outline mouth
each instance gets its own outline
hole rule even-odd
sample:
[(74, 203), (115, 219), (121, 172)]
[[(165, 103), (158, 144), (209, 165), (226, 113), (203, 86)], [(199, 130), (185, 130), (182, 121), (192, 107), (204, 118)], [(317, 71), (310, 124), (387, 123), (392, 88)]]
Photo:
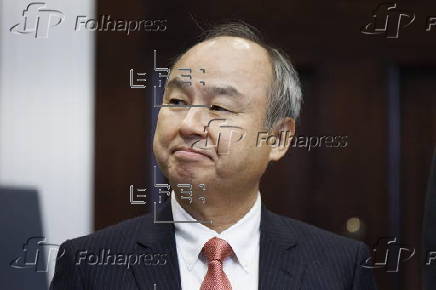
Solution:
[(200, 150), (196, 149), (186, 146), (176, 146), (172, 151), (172, 152), (176, 158), (188, 161), (197, 161), (207, 159), (213, 161), (214, 161), (212, 154), (211, 153), (204, 150)]

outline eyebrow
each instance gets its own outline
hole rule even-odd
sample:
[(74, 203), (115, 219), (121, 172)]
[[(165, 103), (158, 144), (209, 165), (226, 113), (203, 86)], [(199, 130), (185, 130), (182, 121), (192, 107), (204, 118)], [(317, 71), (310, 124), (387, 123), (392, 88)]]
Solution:
[(242, 94), (238, 92), (239, 91), (235, 88), (231, 86), (226, 86), (222, 87), (206, 87), (205, 89), (208, 95), (219, 95), (238, 96), (242, 96)]
[(165, 85), (166, 88), (170, 88), (185, 89), (190, 87), (189, 82), (190, 81), (182, 81), (180, 78), (176, 77), (172, 79)]
[[(242, 95), (235, 87), (231, 86), (224, 86), (220, 87), (216, 86), (210, 87), (206, 86), (203, 90), (205, 91), (207, 95), (215, 96), (218, 95), (225, 95), (233, 97), (238, 96), (242, 96)], [(172, 79), (166, 84), (167, 89), (168, 88), (173, 88), (180, 89), (185, 91), (190, 90), (191, 84), (190, 86), (189, 81), (182, 81), (180, 78), (176, 77)]]

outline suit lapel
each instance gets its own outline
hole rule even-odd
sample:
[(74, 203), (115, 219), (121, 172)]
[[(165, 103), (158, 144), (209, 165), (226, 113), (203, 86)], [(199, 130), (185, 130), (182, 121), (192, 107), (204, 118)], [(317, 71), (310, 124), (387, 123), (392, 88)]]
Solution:
[[(162, 290), (167, 289), (181, 289), (180, 275), (176, 248), (174, 230), (175, 232), (174, 224), (170, 223), (153, 223), (153, 216), (144, 222), (141, 227), (137, 243), (137, 249), (136, 253), (142, 254), (160, 254), (161, 260), (160, 265), (135, 265), (132, 269), (139, 289), (144, 290), (154, 289), (152, 284), (156, 284), (156, 289)], [(164, 221), (169, 221), (173, 220), (170, 201), (169, 198), (157, 211), (157, 220)]]
[(297, 233), (291, 226), (287, 227), (283, 222), (280, 217), (272, 213), (262, 204), (261, 216), (260, 237), (259, 275), (259, 290), (280, 289), (291, 289), (296, 290), (300, 289), (302, 276), (306, 266), (304, 262), (298, 254), (297, 249), (298, 245), (297, 240)]

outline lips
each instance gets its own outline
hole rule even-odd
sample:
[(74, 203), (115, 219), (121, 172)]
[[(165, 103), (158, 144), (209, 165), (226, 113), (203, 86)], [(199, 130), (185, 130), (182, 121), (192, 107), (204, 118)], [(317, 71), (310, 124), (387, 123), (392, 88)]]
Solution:
[(177, 157), (182, 159), (191, 160), (198, 160), (206, 158), (211, 160), (213, 161), (214, 160), (212, 155), (210, 152), (203, 150), (195, 149), (190, 147), (184, 146), (177, 146), (172, 151), (173, 154)]

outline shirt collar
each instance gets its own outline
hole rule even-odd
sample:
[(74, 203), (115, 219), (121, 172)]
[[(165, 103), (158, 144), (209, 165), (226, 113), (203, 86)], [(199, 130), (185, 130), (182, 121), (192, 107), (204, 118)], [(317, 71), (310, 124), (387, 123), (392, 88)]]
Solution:
[(189, 223), (175, 223), (176, 240), (189, 271), (191, 271), (199, 259), (199, 255), (205, 243), (211, 238), (216, 237), (226, 240), (231, 246), (239, 263), (246, 272), (251, 272), (253, 254), (259, 246), (261, 207), (261, 199), (260, 192), (257, 193), (257, 197), (255, 202), (251, 209), (236, 223), (222, 232), (220, 234), (200, 223), (192, 223), (195, 219), (185, 210), (182, 207), (176, 198), (173, 191), (171, 195), (171, 204), (174, 221), (192, 221)]

